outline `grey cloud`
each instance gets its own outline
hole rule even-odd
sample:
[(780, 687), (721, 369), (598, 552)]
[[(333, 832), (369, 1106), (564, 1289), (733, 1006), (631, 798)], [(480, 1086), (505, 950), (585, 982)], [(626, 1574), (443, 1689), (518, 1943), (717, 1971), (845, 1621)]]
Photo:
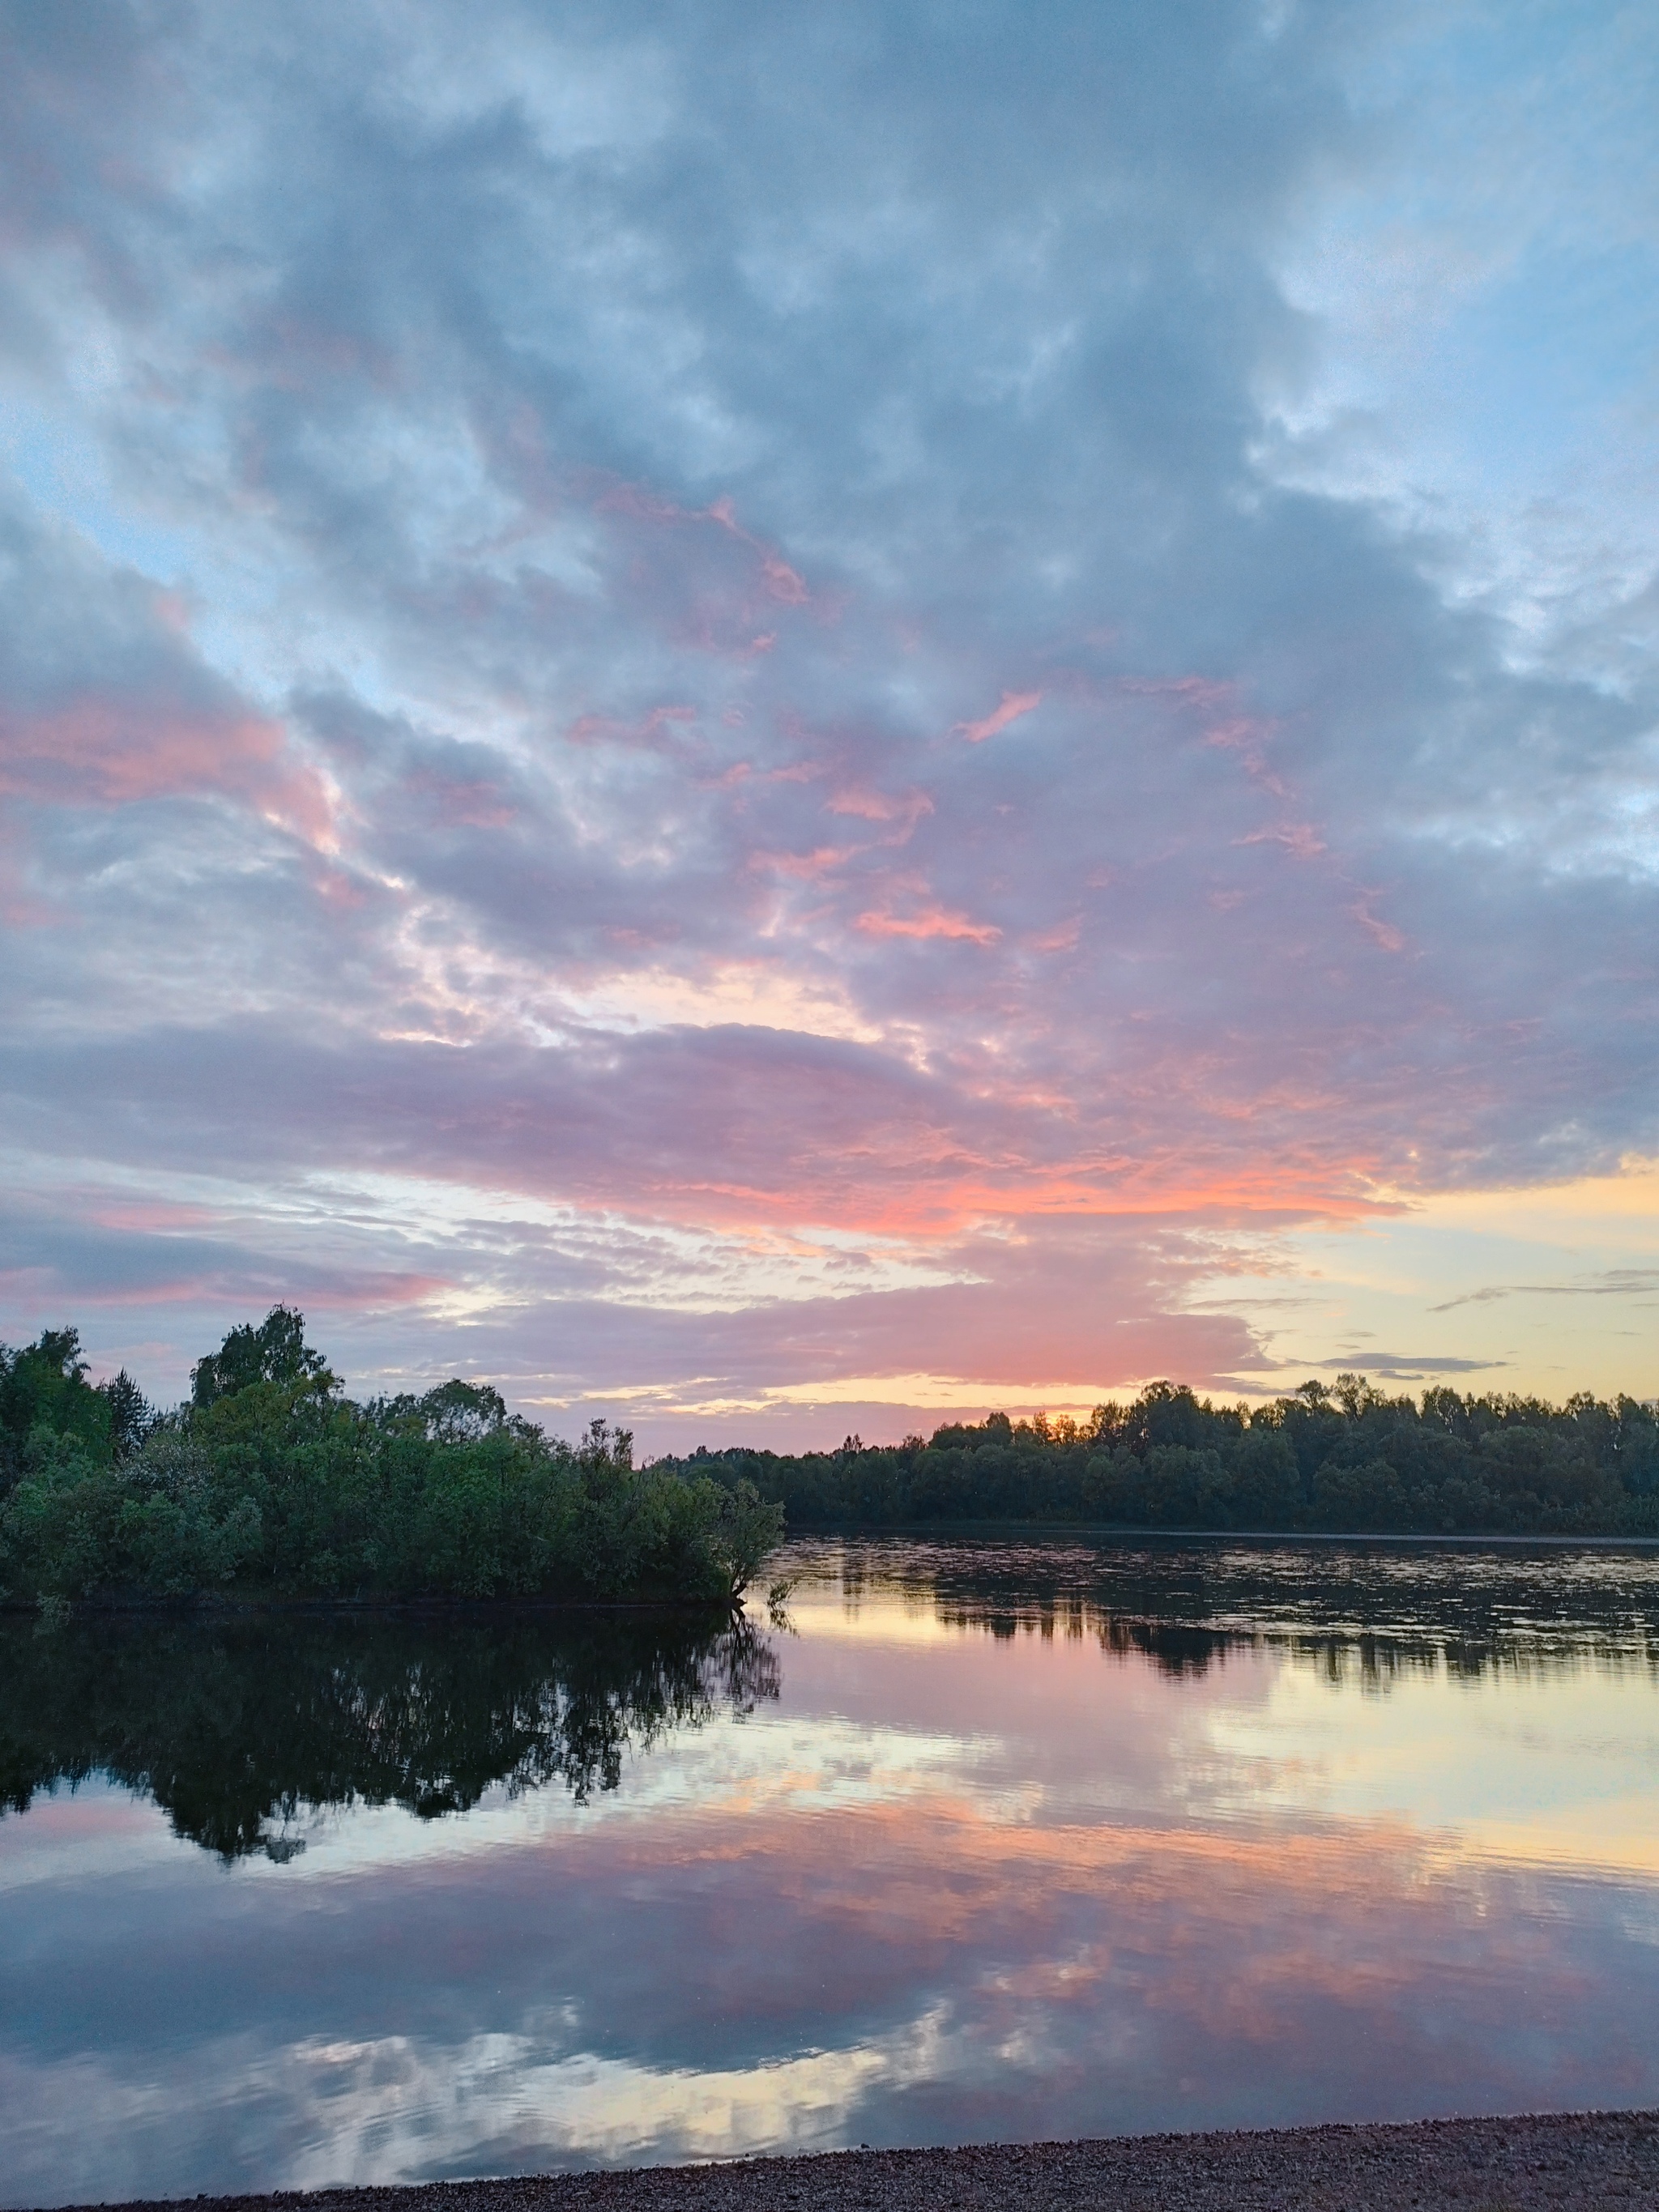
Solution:
[(1406, 1355), (1368, 1352), (1307, 1363), (1321, 1371), (1358, 1371), (1366, 1377), (1374, 1374), (1392, 1381), (1428, 1381), (1440, 1376), (1484, 1372), (1501, 1369), (1510, 1364), (1504, 1358), (1474, 1359), (1447, 1355)]
[(1491, 1303), (1514, 1297), (1642, 1297), (1659, 1291), (1659, 1268), (1626, 1268), (1608, 1271), (1597, 1278), (1574, 1282), (1547, 1284), (1528, 1283), (1485, 1286), (1429, 1309), (1433, 1312), (1447, 1312), (1468, 1304)]

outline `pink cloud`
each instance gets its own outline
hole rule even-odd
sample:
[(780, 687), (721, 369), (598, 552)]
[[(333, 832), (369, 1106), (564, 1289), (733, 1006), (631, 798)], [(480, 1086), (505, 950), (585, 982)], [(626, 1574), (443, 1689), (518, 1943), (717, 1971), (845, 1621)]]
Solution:
[(1232, 684), (1193, 676), (1174, 678), (1160, 679), (1125, 678), (1121, 686), (1125, 691), (1139, 695), (1170, 697), (1203, 711), (1231, 705), (1236, 696), (1236, 688)]
[(987, 946), (999, 940), (1003, 933), (996, 926), (977, 922), (958, 911), (933, 905), (912, 915), (902, 916), (872, 910), (856, 916), (854, 926), (864, 933), (878, 938), (940, 939), (969, 941)]
[(811, 594), (800, 575), (779, 555), (737, 523), (732, 500), (726, 495), (713, 502), (708, 512), (709, 516), (761, 556), (765, 587), (770, 596), (789, 605), (805, 605)]
[[(1374, 1177), (1404, 1164), (1369, 1137), (1375, 1101), (1347, 1098), (1304, 1054), (1243, 1070), (1218, 1049), (1199, 1054), (1152, 1023), (1121, 1030), (1109, 1088), (1103, 1091), (1092, 1058), (1067, 1065), (1071, 1033), (1039, 1006), (1048, 1057), (1036, 1064), (1001, 1042), (1018, 1035), (1024, 982), (1000, 992), (996, 1051), (961, 1042), (923, 1076), (901, 1055), (816, 1039), (761, 1038), (733, 1029), (659, 1033), (580, 1056), (400, 1047), (346, 1088), (332, 1061), (263, 1066), (240, 1111), (280, 1124), (307, 1159), (319, 1148), (345, 1164), (466, 1178), (492, 1188), (721, 1225), (823, 1224), (934, 1237), (973, 1220), (1196, 1215), (1215, 1219), (1364, 1212)], [(963, 939), (992, 962), (977, 923), (921, 893), (908, 912), (874, 909), (860, 934), (878, 942)], [(195, 1090), (157, 1096), (150, 1119), (190, 1121)], [(216, 1060), (205, 1091), (217, 1099), (239, 1098), (244, 1085), (235, 1068)], [(139, 1080), (136, 1070), (120, 1079), (124, 1097)]]
[(934, 802), (927, 793), (916, 789), (902, 794), (887, 794), (860, 783), (842, 787), (825, 802), (826, 811), (833, 814), (853, 817), (878, 823), (901, 822), (907, 835), (921, 819), (934, 811)]
[(1246, 847), (1266, 843), (1278, 843), (1298, 858), (1310, 859), (1326, 852), (1326, 845), (1313, 825), (1304, 823), (1290, 823), (1255, 832), (1232, 840), (1235, 846)]
[(220, 349), (208, 349), (208, 358), (255, 383), (296, 392), (327, 392), (346, 380), (362, 380), (382, 395), (393, 392), (401, 381), (398, 360), (392, 351), (335, 324), (290, 313), (274, 317), (249, 336), (247, 349), (239, 361)]
[(676, 726), (694, 724), (698, 719), (698, 708), (687, 704), (667, 704), (653, 709), (637, 722), (629, 723), (593, 712), (583, 714), (568, 726), (564, 733), (569, 741), (580, 744), (605, 744), (657, 748), (671, 741)]
[[(310, 1310), (343, 1314), (373, 1313), (411, 1307), (454, 1291), (455, 1284), (436, 1274), (366, 1272), (346, 1280), (313, 1275), (291, 1267), (221, 1267), (158, 1276), (137, 1283), (76, 1285), (72, 1293), (76, 1304), (100, 1310), (199, 1306), (222, 1310), (254, 1308), (283, 1297), (299, 1297)], [(0, 1285), (10, 1289), (41, 1277), (42, 1269), (0, 1271)]]
[(441, 821), (453, 825), (487, 829), (504, 828), (515, 818), (515, 810), (503, 801), (496, 787), (485, 779), (452, 779), (429, 769), (420, 769), (405, 779), (410, 791), (431, 799), (433, 809)]
[(1196, 677), (1164, 680), (1127, 679), (1121, 687), (1125, 692), (1138, 696), (1170, 698), (1203, 718), (1203, 742), (1212, 748), (1237, 752), (1251, 777), (1281, 799), (1289, 796), (1285, 784), (1267, 765), (1267, 746), (1279, 727), (1275, 721), (1240, 711), (1237, 684)]
[(750, 855), (748, 866), (752, 869), (806, 880), (817, 880), (841, 867), (854, 856), (855, 847), (821, 847), (809, 853), (757, 852)]
[(311, 881), (317, 896), (326, 904), (342, 911), (356, 911), (367, 907), (369, 898), (369, 890), (362, 878), (338, 866), (313, 864)]
[[(625, 608), (677, 647), (749, 667), (769, 659), (789, 642), (787, 626), (810, 606), (819, 623), (835, 619), (839, 608), (829, 602), (817, 604), (805, 580), (779, 550), (742, 525), (729, 496), (695, 510), (654, 495), (644, 487), (588, 475), (580, 489), (599, 529), (593, 556), (610, 612)], [(550, 614), (562, 624), (587, 617), (565, 593)]]
[(1032, 712), (1042, 702), (1044, 694), (1040, 690), (1024, 693), (1004, 692), (1000, 706), (981, 720), (960, 722), (953, 726), (951, 734), (963, 736), (969, 743), (979, 744), (998, 734), (1014, 722)]
[(1370, 910), (1370, 894), (1348, 909), (1352, 915), (1382, 949), (1391, 953), (1399, 953), (1405, 949), (1407, 940), (1404, 933), (1396, 927), (1372, 915)]
[(164, 1234), (173, 1231), (197, 1231), (213, 1225), (217, 1218), (210, 1208), (200, 1205), (158, 1200), (111, 1200), (90, 1206), (85, 1218), (99, 1227), (143, 1234)]
[(772, 547), (742, 526), (737, 520), (734, 503), (729, 495), (721, 495), (703, 510), (687, 509), (629, 483), (608, 486), (597, 501), (598, 507), (658, 524), (714, 522), (759, 557), (765, 591), (771, 597), (789, 605), (805, 605), (811, 596), (801, 575)]
[(66, 706), (34, 714), (0, 710), (0, 795), (46, 805), (117, 807), (161, 798), (211, 794), (234, 799), (314, 842), (327, 837), (332, 814), (324, 785), (313, 771), (294, 758), (280, 722), (245, 711), (150, 700), (130, 702), (87, 693)]

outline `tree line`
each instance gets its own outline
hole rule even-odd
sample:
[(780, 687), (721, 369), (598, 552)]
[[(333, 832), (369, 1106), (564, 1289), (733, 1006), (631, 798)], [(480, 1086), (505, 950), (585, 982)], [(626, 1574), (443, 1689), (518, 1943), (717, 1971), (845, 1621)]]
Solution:
[(700, 1450), (676, 1463), (684, 1473), (745, 1486), (783, 1507), (790, 1528), (882, 1527), (989, 1521), (1108, 1525), (1124, 1528), (1434, 1534), (1659, 1535), (1659, 1425), (1651, 1406), (1622, 1395), (1609, 1401), (1581, 1393), (1560, 1406), (1519, 1395), (1465, 1395), (1449, 1387), (1391, 1397), (1358, 1374), (1340, 1374), (1333, 1387), (1314, 1381), (1267, 1405), (1216, 1405), (1184, 1386), (1155, 1382), (1128, 1404), (1102, 1404), (1085, 1424), (1063, 1417), (951, 1424), (892, 1446), (870, 1447), (852, 1435), (835, 1451), (789, 1455), (753, 1449)]
[(187, 1403), (158, 1411), (126, 1373), (93, 1385), (75, 1330), (48, 1331), (21, 1351), (0, 1346), (0, 1604), (224, 1595), (301, 1599), (531, 1598), (726, 1602), (738, 1599), (784, 1529), (1017, 1521), (1151, 1528), (1439, 1534), (1659, 1535), (1659, 1425), (1649, 1403), (1579, 1394), (1561, 1405), (1513, 1394), (1390, 1395), (1350, 1373), (1256, 1407), (1218, 1405), (1164, 1382), (1090, 1417), (951, 1423), (898, 1444), (793, 1455), (731, 1449), (635, 1466), (630, 1433), (596, 1421), (574, 1445), (513, 1414), (491, 1387), (455, 1379), (426, 1393), (351, 1401), (294, 1310), (281, 1304), (196, 1363)]
[(666, 1466), (635, 1467), (630, 1432), (598, 1422), (574, 1445), (509, 1413), (495, 1389), (456, 1379), (428, 1392), (352, 1402), (322, 1355), (306, 1341), (302, 1315), (280, 1304), (261, 1323), (240, 1325), (193, 1368), (191, 1401), (167, 1412), (152, 1407), (128, 1374), (92, 1385), (76, 1330), (48, 1331), (21, 1351), (0, 1346), (0, 1604), (191, 1599), (205, 1594), (270, 1599), (497, 1598), (734, 1603), (782, 1532), (782, 1511), (740, 1479)]

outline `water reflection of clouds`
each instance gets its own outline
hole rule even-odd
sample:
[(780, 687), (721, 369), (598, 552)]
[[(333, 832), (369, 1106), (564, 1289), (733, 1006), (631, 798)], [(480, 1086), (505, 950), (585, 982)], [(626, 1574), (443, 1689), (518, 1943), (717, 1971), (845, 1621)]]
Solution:
[(1474, 1683), (1422, 1674), (1397, 1684), (1393, 1698), (1370, 1706), (1357, 1727), (1352, 1700), (1334, 1696), (1314, 1672), (1292, 1666), (1279, 1670), (1263, 1706), (1224, 1708), (1212, 1723), (1223, 1754), (1249, 1765), (1255, 1780), (1235, 1809), (1342, 1820), (1397, 1817), (1464, 1854), (1561, 1866), (1603, 1867), (1659, 1877), (1659, 1706), (1644, 1672), (1587, 1666), (1553, 1671), (1532, 1681), (1496, 1674)]
[(173, 1866), (184, 1856), (198, 1857), (197, 1848), (174, 1835), (151, 1804), (98, 1778), (73, 1790), (65, 1784), (37, 1796), (26, 1819), (7, 1818), (0, 1827), (0, 1894), (40, 1884), (58, 1885), (119, 1876), (130, 1879), (145, 1866)]
[(1291, 1638), (1231, 1645), (1224, 1663), (1177, 1670), (1142, 1648), (929, 1618), (909, 1594), (866, 1587), (851, 1632), (837, 1594), (804, 1592), (777, 1700), (630, 1752), (615, 1794), (489, 1790), (473, 1812), (422, 1823), (392, 1806), (318, 1815), (303, 1858), (221, 1864), (171, 1836), (155, 1809), (96, 1784), (0, 1824), (0, 1878), (29, 1880), (29, 1911), (0, 1921), (0, 1966), (13, 2023), (0, 2027), (0, 2162), (11, 2202), (711, 2154), (854, 2140), (914, 2142), (1659, 2100), (1658, 1709), (1646, 1671), (1590, 1664), (1456, 1675), (1443, 1662), (1400, 1673), (1388, 1698), (1359, 1696), (1363, 1673)]
[[(496, 1851), (462, 1885), (412, 1867), (384, 1872), (343, 1930), (337, 1912), (307, 1913), (293, 1885), (278, 1923), (248, 1930), (219, 1881), (218, 1941), (197, 1942), (191, 1976), (159, 1973), (146, 2011), (104, 2025), (95, 2083), (82, 2065), (9, 2064), (15, 2173), (50, 2139), (71, 2075), (85, 2111), (181, 2162), (148, 2180), (181, 2189), (210, 2171), (304, 2183), (616, 2157), (696, 2155), (836, 2139), (910, 2140), (1439, 2109), (1652, 2094), (1643, 2042), (1654, 2020), (1583, 2016), (1626, 1942), (1616, 1915), (1634, 1900), (1611, 1885), (1571, 1885), (1549, 1874), (1452, 1863), (1403, 1827), (1356, 1820), (1316, 1833), (1014, 1823), (961, 1797), (795, 1822), (781, 1812), (736, 1831), (704, 1820), (672, 1838), (596, 1824), (552, 1860), (533, 1845)], [(158, 1952), (183, 1931), (162, 1920)], [(259, 1998), (251, 2043), (245, 1999)]]
[[(30, 2082), (29, 2124), (16, 2136), (25, 2166), (34, 2139), (58, 2189), (112, 2187), (109, 2147), (99, 2141), (81, 2166), (72, 2148), (78, 2112), (116, 2116), (140, 2138), (179, 2112), (195, 2119), (194, 2139), (178, 2170), (224, 2152), (226, 2124), (235, 2118), (235, 2154), (250, 2172), (283, 2170), (291, 2188), (380, 2180), (389, 2175), (630, 2161), (641, 2158), (696, 2160), (789, 2146), (826, 2147), (845, 2141), (848, 2117), (873, 2090), (924, 2078), (939, 2065), (937, 2023), (923, 2019), (883, 2039), (740, 2068), (652, 2067), (586, 2051), (560, 2051), (562, 2022), (553, 2020), (517, 2033), (481, 2033), (452, 2046), (395, 2035), (345, 2042), (308, 2039), (274, 2051), (253, 2051), (217, 2075), (210, 2100), (191, 2096), (183, 2066), (165, 2087), (137, 2088), (112, 2068), (89, 2066)], [(311, 2123), (296, 2138), (287, 2134), (297, 2112)]]

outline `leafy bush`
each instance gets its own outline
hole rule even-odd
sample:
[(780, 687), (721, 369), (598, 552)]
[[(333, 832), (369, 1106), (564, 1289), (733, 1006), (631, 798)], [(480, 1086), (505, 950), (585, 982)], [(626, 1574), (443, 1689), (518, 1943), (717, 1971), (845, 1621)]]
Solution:
[(661, 1466), (635, 1468), (630, 1433), (597, 1422), (574, 1447), (512, 1415), (494, 1389), (455, 1380), (426, 1394), (354, 1404), (304, 1335), (302, 1316), (280, 1306), (261, 1325), (236, 1328), (194, 1370), (191, 1401), (167, 1415), (152, 1413), (127, 1377), (91, 1387), (75, 1331), (52, 1332), (20, 1352), (0, 1352), (0, 1592), (13, 1601), (136, 1597), (175, 1600), (210, 1591), (301, 1598), (544, 1597), (734, 1603), (781, 1532), (782, 1511), (747, 1486)]

